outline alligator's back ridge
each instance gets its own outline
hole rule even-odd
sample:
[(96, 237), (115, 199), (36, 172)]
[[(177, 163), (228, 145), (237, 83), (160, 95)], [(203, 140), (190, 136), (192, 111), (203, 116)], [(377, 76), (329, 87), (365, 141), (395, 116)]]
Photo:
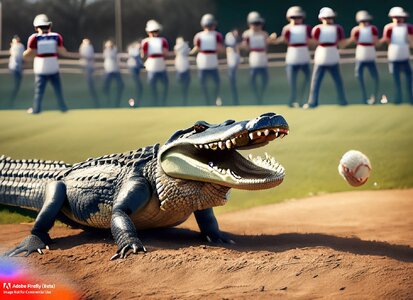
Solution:
[(61, 161), (41, 160), (32, 159), (28, 160), (14, 160), (4, 155), (0, 157), (0, 203), (10, 205), (22, 207), (30, 209), (39, 210), (41, 209), (43, 202), (45, 187), (48, 182), (62, 178), (65, 171), (72, 166)]

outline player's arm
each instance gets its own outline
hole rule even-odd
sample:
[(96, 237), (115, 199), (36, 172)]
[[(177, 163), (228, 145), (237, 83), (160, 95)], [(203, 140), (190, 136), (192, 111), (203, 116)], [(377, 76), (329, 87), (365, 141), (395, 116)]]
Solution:
[(350, 35), (350, 37), (344, 40), (343, 43), (343, 48), (349, 47), (351, 45), (355, 44), (357, 41), (357, 37), (356, 37), (358, 29), (357, 27), (354, 27), (351, 32)]
[(345, 48), (347, 43), (347, 39), (345, 37), (344, 31), (343, 27), (338, 25), (337, 27), (338, 35), (338, 42), (337, 44), (339, 48)]
[(389, 44), (390, 43), (390, 39), (392, 30), (390, 26), (388, 25), (387, 25), (384, 27), (383, 34), (382, 38), (378, 41), (378, 45), (384, 44), (385, 43)]
[[(269, 36), (268, 35), (266, 40), (268, 44), (272, 44), (275, 45), (280, 43), (280, 41), (278, 41), (277, 37), (277, 33), (273, 32), (273, 34), (272, 32)], [(281, 42), (283, 42), (282, 40)]]
[(413, 26), (412, 24), (408, 24), (408, 42), (410, 46), (410, 48), (413, 48)]
[(217, 33), (217, 51), (218, 55), (220, 53), (225, 53), (225, 49), (224, 45), (223, 36), (222, 37), (221, 33)]
[(198, 53), (199, 49), (199, 43), (200, 43), (198, 35), (199, 34), (195, 35), (193, 42), (194, 47), (193, 47), (189, 53), (189, 55), (194, 55)]
[(67, 49), (63, 46), (59, 46), (57, 49), (59, 56), (69, 58), (75, 59), (79, 59), (80, 57), (80, 55), (79, 54), (75, 52), (71, 52), (67, 51)]
[(28, 48), (23, 52), (23, 59), (31, 59), (35, 57), (37, 53), (37, 50), (36, 49)]

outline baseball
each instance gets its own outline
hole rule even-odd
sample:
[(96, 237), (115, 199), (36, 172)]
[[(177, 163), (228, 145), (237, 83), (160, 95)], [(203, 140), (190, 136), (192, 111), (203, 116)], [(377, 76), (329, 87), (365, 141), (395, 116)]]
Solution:
[(350, 150), (343, 155), (340, 161), (338, 168), (339, 174), (351, 185), (355, 187), (361, 186), (361, 185), (365, 184), (369, 177), (372, 169), (371, 164), (368, 157), (360, 151), (354, 150)]

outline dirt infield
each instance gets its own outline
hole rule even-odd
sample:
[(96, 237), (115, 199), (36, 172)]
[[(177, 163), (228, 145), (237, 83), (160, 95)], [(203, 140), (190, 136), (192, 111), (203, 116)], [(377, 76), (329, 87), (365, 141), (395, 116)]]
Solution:
[[(28, 258), (13, 258), (13, 262), (24, 264), (24, 269), (44, 280), (63, 280), (71, 283), (88, 299), (128, 298), (160, 299), (189, 299), (206, 298), (210, 299), (291, 298), (306, 299), (343, 297), (347, 299), (413, 299), (413, 189), (396, 191), (353, 192), (330, 194), (232, 213), (218, 216), (221, 229), (230, 233), (237, 244), (223, 247), (207, 245), (200, 240), (196, 225), (193, 219), (174, 229), (141, 232), (140, 237), (149, 250), (147, 254), (131, 255), (126, 260), (108, 261), (116, 249), (109, 232), (87, 232), (61, 227), (54, 228), (50, 235), (56, 239), (50, 251), (45, 250), (45, 255), (32, 255)], [(17, 244), (30, 230), (31, 224), (0, 225), (1, 250)]]

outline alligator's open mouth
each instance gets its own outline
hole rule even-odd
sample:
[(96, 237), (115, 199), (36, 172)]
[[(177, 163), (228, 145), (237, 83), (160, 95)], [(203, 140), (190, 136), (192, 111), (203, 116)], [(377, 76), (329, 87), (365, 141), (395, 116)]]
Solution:
[(272, 188), (278, 185), (283, 181), (285, 173), (284, 167), (269, 155), (254, 157), (250, 154), (247, 158), (243, 157), (237, 150), (249, 149), (261, 147), (267, 144), (274, 139), (281, 138), (288, 134), (288, 126), (282, 126), (278, 127), (266, 127), (250, 131), (246, 129), (225, 138), (205, 143), (197, 143), (190, 140), (177, 144), (166, 150), (161, 156), (161, 165), (164, 171), (170, 176), (178, 178), (209, 182), (234, 188), (251, 190)]

